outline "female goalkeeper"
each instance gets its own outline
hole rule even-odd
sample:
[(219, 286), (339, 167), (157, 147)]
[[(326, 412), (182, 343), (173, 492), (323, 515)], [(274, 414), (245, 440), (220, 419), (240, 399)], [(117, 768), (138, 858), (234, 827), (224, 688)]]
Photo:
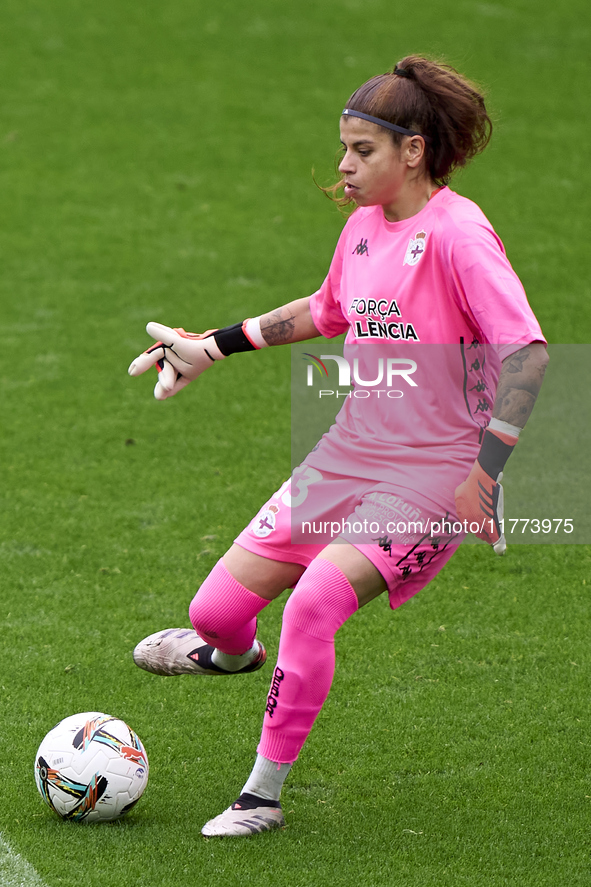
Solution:
[(501, 472), (536, 401), (547, 361), (544, 337), (499, 239), (478, 206), (448, 188), (452, 173), (485, 148), (491, 136), (491, 123), (479, 90), (451, 67), (417, 56), (408, 56), (389, 73), (371, 78), (351, 96), (339, 122), (344, 155), (339, 166), (341, 201), (356, 204), (341, 234), (328, 275), (318, 292), (243, 323), (198, 335), (151, 322), (146, 329), (158, 342), (132, 363), (129, 373), (136, 376), (156, 364), (160, 372), (154, 395), (161, 400), (174, 394), (213, 364), (233, 353), (347, 333), (342, 369), (353, 373), (354, 386), (335, 423), (285, 485), (273, 495), (204, 581), (189, 608), (193, 629), (167, 629), (144, 639), (133, 652), (136, 665), (158, 674), (228, 675), (253, 671), (265, 664), (265, 649), (255, 637), (258, 613), (287, 588), (294, 588), (284, 610), (277, 665), (273, 673), (255, 765), (235, 803), (203, 826), (203, 835), (247, 835), (283, 825), (280, 791), (329, 692), (334, 672), (334, 634), (356, 610), (386, 590), (393, 609), (431, 582), (469, 530), (503, 553)]

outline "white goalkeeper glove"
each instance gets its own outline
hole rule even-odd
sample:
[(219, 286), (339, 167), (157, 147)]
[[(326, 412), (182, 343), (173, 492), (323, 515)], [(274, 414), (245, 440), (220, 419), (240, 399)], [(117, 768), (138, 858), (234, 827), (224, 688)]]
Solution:
[(128, 370), (129, 375), (134, 376), (140, 375), (153, 366), (157, 367), (159, 375), (154, 391), (155, 398), (161, 400), (171, 397), (196, 378), (216, 361), (227, 356), (222, 353), (213, 337), (214, 329), (201, 334), (188, 333), (182, 328), (171, 328), (157, 322), (149, 322), (146, 328), (147, 333), (158, 341), (133, 361)]

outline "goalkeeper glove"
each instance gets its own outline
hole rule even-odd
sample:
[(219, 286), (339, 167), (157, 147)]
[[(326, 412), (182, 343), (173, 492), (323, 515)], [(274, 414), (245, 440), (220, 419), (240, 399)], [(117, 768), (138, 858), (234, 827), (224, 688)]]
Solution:
[[(504, 494), (501, 482), (504, 467), (518, 439), (520, 429), (493, 417), (485, 433), (479, 454), (467, 479), (456, 488), (455, 497), (457, 516), (474, 535), (492, 545), (495, 554), (502, 555), (506, 552), (506, 541), (503, 530)], [(479, 527), (476, 533), (473, 528), (475, 524)]]
[(159, 371), (159, 377), (153, 395), (160, 400), (173, 395), (196, 378), (216, 361), (225, 358), (213, 337), (214, 329), (202, 334), (187, 333), (183, 328), (171, 328), (157, 322), (150, 322), (145, 329), (157, 342), (134, 360), (127, 371), (132, 376), (140, 375), (152, 366), (156, 365)]
[(155, 322), (149, 323), (146, 328), (149, 335), (158, 340), (155, 344), (133, 361), (128, 370), (130, 375), (135, 376), (140, 374), (155, 365), (159, 373), (158, 381), (154, 390), (154, 395), (157, 399), (162, 400), (174, 395), (212, 365), (214, 361), (222, 359), (232, 353), (257, 350), (267, 345), (260, 330), (260, 318), (256, 317), (223, 329), (209, 330), (202, 334), (187, 333), (183, 328), (171, 328)]

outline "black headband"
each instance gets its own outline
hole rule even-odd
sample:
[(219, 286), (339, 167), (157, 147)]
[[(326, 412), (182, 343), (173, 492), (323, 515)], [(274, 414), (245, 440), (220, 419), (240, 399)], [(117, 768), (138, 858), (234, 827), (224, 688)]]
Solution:
[(430, 137), (416, 131), (407, 129), (379, 118), (357, 111), (345, 108), (342, 113), (342, 116), (355, 117), (371, 122), (401, 134), (412, 136), (421, 136), (425, 141), (429, 142), (433, 141)]

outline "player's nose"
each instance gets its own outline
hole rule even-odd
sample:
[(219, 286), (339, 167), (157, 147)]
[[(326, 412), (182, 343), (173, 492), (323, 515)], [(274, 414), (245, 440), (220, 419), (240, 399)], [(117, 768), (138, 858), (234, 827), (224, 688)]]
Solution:
[(351, 151), (347, 151), (339, 164), (338, 169), (340, 173), (344, 174), (353, 173), (355, 168), (353, 163), (354, 157)]

